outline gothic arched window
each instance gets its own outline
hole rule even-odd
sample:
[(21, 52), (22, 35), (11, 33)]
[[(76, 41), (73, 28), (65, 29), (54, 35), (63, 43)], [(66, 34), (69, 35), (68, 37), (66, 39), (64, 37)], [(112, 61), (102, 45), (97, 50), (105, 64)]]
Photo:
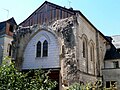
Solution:
[(87, 56), (87, 42), (85, 38), (83, 41), (83, 57), (86, 58)]
[(93, 70), (93, 74), (95, 74), (95, 58), (94, 54), (95, 56), (94, 51), (94, 43), (92, 41), (90, 44), (90, 57), (91, 63), (91, 67)]
[(49, 56), (48, 55), (48, 43), (46, 39), (43, 43), (43, 57)]
[(37, 48), (36, 57), (41, 57), (41, 44), (40, 40), (37, 44)]
[(92, 44), (90, 47), (90, 53), (91, 61), (94, 61), (94, 46)]

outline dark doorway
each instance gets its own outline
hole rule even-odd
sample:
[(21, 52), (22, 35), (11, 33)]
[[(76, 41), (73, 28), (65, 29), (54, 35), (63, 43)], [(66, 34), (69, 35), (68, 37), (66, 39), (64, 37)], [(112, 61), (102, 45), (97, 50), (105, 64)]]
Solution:
[(56, 88), (53, 90), (59, 90), (59, 71), (51, 71), (51, 73), (49, 73), (49, 78), (52, 80), (57, 82)]

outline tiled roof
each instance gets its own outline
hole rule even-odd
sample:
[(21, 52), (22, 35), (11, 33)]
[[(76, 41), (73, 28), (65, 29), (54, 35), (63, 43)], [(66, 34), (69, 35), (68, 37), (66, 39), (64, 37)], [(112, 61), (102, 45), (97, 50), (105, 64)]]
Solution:
[(120, 52), (118, 52), (115, 46), (111, 43), (110, 44), (110, 49), (107, 50), (105, 56), (105, 60), (111, 60), (116, 59), (120, 59)]

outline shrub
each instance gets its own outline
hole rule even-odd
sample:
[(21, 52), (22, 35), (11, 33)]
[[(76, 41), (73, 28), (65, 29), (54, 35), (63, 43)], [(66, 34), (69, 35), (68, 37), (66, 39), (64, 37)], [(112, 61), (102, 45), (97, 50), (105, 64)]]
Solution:
[(70, 88), (67, 90), (117, 90), (117, 87), (115, 87), (111, 85), (111, 87), (109, 88), (102, 87), (102, 81), (98, 81), (96, 82), (92, 84), (93, 83), (88, 83), (84, 85), (83, 84), (75, 83), (68, 87)]
[(3, 63), (0, 67), (0, 90), (52, 90), (54, 87), (55, 89), (55, 87), (57, 83), (50, 80), (49, 79), (47, 75), (48, 75), (48, 71), (46, 74), (44, 71), (40, 70), (32, 70), (28, 72), (25, 73), (23, 72), (18, 71), (15, 67), (14, 63), (10, 62), (10, 58), (6, 57), (3, 61)]

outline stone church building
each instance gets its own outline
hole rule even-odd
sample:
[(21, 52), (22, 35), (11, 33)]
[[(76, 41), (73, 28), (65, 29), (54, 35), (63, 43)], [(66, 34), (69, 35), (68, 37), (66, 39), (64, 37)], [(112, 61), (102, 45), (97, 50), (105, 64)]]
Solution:
[[(94, 82), (98, 80), (100, 80), (104, 81), (103, 85), (107, 86), (110, 82), (110, 79), (108, 79), (103, 75), (106, 74), (104, 75), (108, 74), (105, 72), (107, 65), (110, 66), (106, 62), (111, 60), (108, 59), (116, 60), (116, 58), (114, 57), (109, 57), (109, 51), (114, 50), (111, 48), (114, 48), (115, 54), (116, 52), (118, 56), (120, 56), (117, 52), (116, 49), (112, 43), (110, 37), (106, 37), (79, 11), (72, 8), (67, 9), (67, 8), (59, 6), (55, 4), (45, 1), (41, 6), (30, 15), (27, 19), (20, 23), (18, 29), (14, 31), (12, 45), (13, 43), (13, 60), (15, 60), (17, 68), (20, 70), (38, 69), (41, 68), (45, 70), (50, 70), (51, 72), (50, 78), (56, 80), (58, 83), (58, 89), (62, 90), (62, 87), (66, 87), (74, 83), (75, 82), (81, 83)], [(120, 87), (120, 82), (118, 82), (113, 79), (116, 83), (117, 82), (118, 88)]]

